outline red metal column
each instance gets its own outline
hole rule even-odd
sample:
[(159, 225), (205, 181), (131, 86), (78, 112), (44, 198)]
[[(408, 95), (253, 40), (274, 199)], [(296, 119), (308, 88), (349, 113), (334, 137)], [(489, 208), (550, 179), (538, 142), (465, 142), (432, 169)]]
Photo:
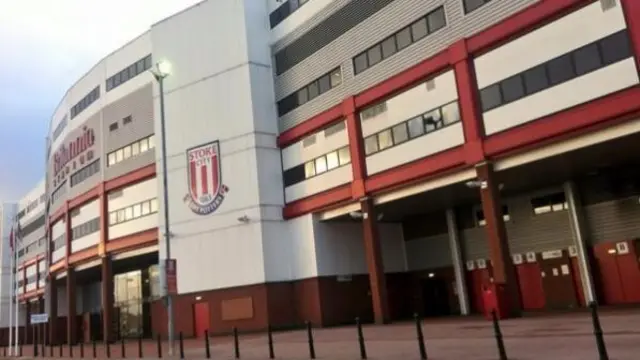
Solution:
[(501, 201), (499, 191), (499, 185), (495, 178), (492, 165), (486, 162), (476, 166), (477, 175), (482, 184), (480, 190), (483, 210), (486, 222), (485, 226), (490, 253), (492, 268), (492, 292), (497, 313), (500, 318), (519, 316), (521, 312), (521, 304), (515, 268), (513, 264), (503, 218)]
[(48, 325), (49, 333), (49, 344), (56, 344), (61, 339), (55, 334), (59, 334), (58, 327), (58, 289), (55, 282), (55, 275), (50, 273), (49, 278), (49, 301), (49, 321)]
[(76, 296), (76, 278), (75, 269), (69, 267), (67, 270), (66, 282), (67, 302), (67, 344), (76, 344), (78, 338), (77, 335), (77, 319)]
[(32, 326), (30, 321), (31, 311), (31, 304), (29, 300), (30, 299), (25, 299), (25, 314), (24, 339), (22, 343), (27, 344), (31, 343), (32, 339)]
[(387, 289), (380, 241), (379, 237), (377, 216), (373, 202), (370, 198), (366, 198), (361, 201), (364, 245), (369, 277), (371, 295), (375, 321), (378, 324), (388, 323), (390, 320)]
[(112, 265), (112, 260), (107, 256), (102, 258), (101, 273), (102, 282), (101, 285), (102, 318), (103, 336), (104, 342), (111, 342), (115, 340), (112, 323), (112, 317), (114, 305), (114, 295)]
[(478, 90), (473, 61), (469, 56), (466, 39), (462, 39), (451, 45), (448, 50), (450, 61), (453, 67), (456, 81), (461, 118), (463, 126), (465, 141), (464, 145), (466, 162), (470, 165), (476, 164), (485, 160), (483, 145), (484, 128), (479, 103)]
[(65, 203), (64, 221), (65, 221), (65, 238), (66, 243), (65, 260), (65, 266), (68, 267), (69, 265), (69, 258), (71, 254), (72, 232), (71, 220), (70, 213), (69, 203), (68, 199)]
[(640, 70), (640, 1), (634, 0), (620, 0), (623, 8), (628, 29), (631, 40), (632, 46), (635, 56), (637, 65)]
[(366, 177), (366, 160), (361, 129), (361, 124), (356, 109), (355, 102), (355, 98), (352, 96), (345, 99), (342, 104), (342, 110), (345, 117), (346, 124), (348, 135), (353, 179), (351, 187), (352, 199), (359, 199), (365, 197), (365, 186), (364, 181)]

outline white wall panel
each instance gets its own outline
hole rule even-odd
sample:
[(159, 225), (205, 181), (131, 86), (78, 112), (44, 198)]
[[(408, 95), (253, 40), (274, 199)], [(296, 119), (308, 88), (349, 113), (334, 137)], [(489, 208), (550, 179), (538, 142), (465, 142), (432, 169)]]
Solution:
[(45, 260), (40, 260), (38, 266), (38, 268), (41, 273), (46, 272), (46, 265)]
[[(152, 48), (150, 31), (148, 31), (123, 46), (105, 58), (105, 80), (116, 74), (141, 59), (152, 53)], [(154, 80), (152, 75), (148, 70), (107, 92), (103, 82), (104, 105), (118, 100)], [(108, 119), (112, 121), (117, 119)]]
[(325, 137), (324, 130), (314, 134), (315, 138), (315, 143), (306, 147), (303, 145), (303, 141), (299, 141), (283, 149), (282, 154), (283, 169), (286, 170), (301, 164), (325, 154), (348, 145), (348, 134), (345, 123), (345, 129), (343, 130)]
[[(66, 133), (83, 126), (88, 119), (98, 113), (105, 104), (105, 80), (106, 82), (105, 69), (106, 61), (103, 59), (92, 68), (69, 89), (67, 95), (67, 101), (69, 112), (69, 121), (67, 127)], [(78, 114), (75, 118), (71, 119), (70, 109), (74, 106), (93, 90), (93, 89), (100, 85), (100, 97), (88, 107)]]
[(353, 175), (352, 170), (350, 165), (346, 165), (310, 178), (285, 188), (285, 198), (287, 202), (291, 202), (338, 186), (352, 181)]
[(108, 240), (116, 239), (150, 229), (158, 226), (158, 219), (160, 215), (158, 213), (154, 213), (137, 219), (128, 221), (115, 225), (109, 227)]
[(558, 56), (612, 34), (626, 27), (622, 7), (619, 3), (613, 8), (603, 12), (600, 2), (596, 1), (591, 4), (541, 28), (531, 32), (475, 59), (476, 76), (479, 88), (483, 88), (534, 66), (552, 59)]
[(93, 233), (74, 240), (71, 243), (71, 254), (85, 249), (97, 244), (100, 240), (100, 231)]
[(51, 236), (51, 240), (53, 240), (60, 236), (64, 234), (66, 230), (65, 221), (61, 220), (59, 220), (52, 225)]
[(82, 206), (78, 209), (71, 210), (71, 227), (73, 228), (86, 222), (96, 218), (100, 216), (99, 200), (96, 199)]
[(629, 58), (606, 67), (563, 83), (513, 102), (488, 111), (483, 114), (485, 130), (487, 135), (493, 134), (531, 121), (592, 100), (637, 84), (639, 80), (634, 58)]
[(127, 187), (113, 191), (108, 194), (108, 211), (110, 212), (116, 210), (147, 200), (158, 197), (159, 192), (158, 187), (158, 182), (154, 177)]
[(64, 246), (60, 248), (52, 252), (52, 263), (54, 263), (64, 258), (66, 253), (66, 246)]
[[(278, 41), (302, 24), (308, 21), (316, 14), (322, 10), (334, 0), (310, 0), (285, 19), (274, 28), (271, 30), (272, 38), (272, 42)], [(269, 0), (269, 12), (271, 12), (283, 4), (283, 0)]]
[[(316, 253), (318, 265), (318, 276), (325, 276), (359, 274), (367, 274), (367, 269), (364, 245), (362, 224), (358, 222), (320, 222), (315, 224), (315, 233)], [(404, 243), (401, 224), (379, 223), (379, 238), (381, 242), (384, 270), (387, 273), (407, 271)]]
[(427, 90), (426, 81), (385, 101), (388, 110), (375, 116), (362, 121), (362, 129), (363, 137), (365, 137), (426, 112), (447, 104), (458, 99), (454, 71), (448, 71), (430, 80), (436, 85), (433, 89)]
[(370, 175), (431, 155), (463, 144), (464, 138), (462, 123), (459, 122), (447, 127), (426, 135), (414, 139), (371, 155), (366, 158), (367, 172)]
[(27, 224), (41, 216), (44, 211), (46, 206), (46, 202), (40, 202), (40, 197), (45, 194), (45, 180), (43, 179), (24, 196), (20, 200), (18, 203), (18, 212), (19, 212), (27, 208), (30, 203), (36, 202), (38, 204), (28, 212), (25, 211), (25, 215), (20, 219), (21, 226), (23, 227)]
[(37, 271), (36, 270), (36, 265), (34, 264), (35, 265), (31, 265), (26, 268), (26, 276), (28, 277), (34, 275), (36, 275)]

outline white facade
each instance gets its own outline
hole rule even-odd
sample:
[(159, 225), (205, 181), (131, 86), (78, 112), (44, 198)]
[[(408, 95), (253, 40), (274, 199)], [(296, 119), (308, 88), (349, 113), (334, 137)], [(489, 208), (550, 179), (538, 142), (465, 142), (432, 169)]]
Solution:
[(17, 210), (17, 204), (3, 203), (0, 208), (0, 233), (1, 237), (0, 252), (0, 328), (9, 326), (9, 305), (12, 297), (11, 286), (12, 252), (9, 243), (9, 239)]

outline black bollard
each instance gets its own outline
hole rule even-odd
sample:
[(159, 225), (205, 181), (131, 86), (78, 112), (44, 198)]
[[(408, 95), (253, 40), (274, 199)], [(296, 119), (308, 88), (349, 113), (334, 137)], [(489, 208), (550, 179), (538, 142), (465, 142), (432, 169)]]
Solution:
[(240, 358), (239, 339), (238, 335), (238, 331), (236, 327), (234, 327), (233, 330), (234, 340), (234, 344), (235, 358), (238, 359)]
[(92, 340), (92, 354), (94, 359), (97, 358), (97, 349), (95, 337)]
[(422, 360), (426, 360), (428, 358), (427, 355), (425, 346), (424, 342), (424, 338), (422, 330), (421, 321), (418, 314), (416, 313), (415, 312), (414, 317), (416, 327), (417, 337), (419, 348), (420, 357)]
[(73, 345), (70, 341), (68, 345), (69, 347), (69, 357), (73, 358)]
[(143, 353), (142, 340), (142, 336), (141, 334), (138, 338), (138, 356), (141, 360), (143, 357)]
[(107, 339), (104, 343), (105, 347), (105, 351), (107, 359), (108, 357), (109, 359), (111, 355), (110, 344), (109, 339)]
[(50, 357), (53, 358), (54, 356), (54, 345), (52, 342), (49, 344), (50, 350)]
[(20, 341), (19, 343), (19, 356), (22, 357), (23, 353), (23, 345)]
[(210, 355), (210, 350), (209, 337), (208, 330), (205, 330), (205, 355), (207, 359), (209, 359), (211, 354)]
[(596, 343), (600, 360), (609, 360), (608, 353), (606, 347), (600, 322), (597, 310), (597, 302), (593, 301), (589, 303), (589, 307), (591, 311), (592, 323), (593, 323), (594, 335), (596, 339)]
[(182, 332), (179, 332), (179, 343), (180, 359), (184, 359), (184, 351), (183, 340), (183, 336)]
[(62, 358), (63, 356), (63, 342), (61, 341), (59, 345), (59, 357)]
[(3, 357), (7, 357), (7, 347), (3, 347)]
[(158, 358), (162, 358), (162, 343), (161, 336), (159, 333), (157, 336), (157, 346)]
[(126, 351), (125, 346), (126, 348), (125, 339), (124, 337), (121, 337), (121, 354), (122, 358), (126, 358)]
[(360, 350), (361, 359), (367, 359), (367, 356), (365, 344), (362, 328), (362, 327), (359, 316), (356, 320), (357, 329), (359, 346)]
[(495, 309), (493, 310), (492, 311), (492, 319), (494, 330), (494, 332), (496, 340), (499, 353), (499, 359), (502, 360), (507, 360), (507, 356), (500, 327)]
[(275, 358), (274, 349), (273, 343), (272, 330), (270, 325), (268, 325), (267, 332), (268, 330), (267, 336), (268, 334), (268, 339), (269, 357), (270, 359), (274, 359)]
[(37, 357), (38, 355), (38, 345), (37, 336), (37, 332), (34, 331), (33, 343), (34, 357)]
[(84, 358), (84, 342), (80, 342), (80, 357), (83, 358)]
[(309, 347), (310, 358), (314, 359), (316, 358), (315, 351), (313, 335), (312, 330), (312, 325), (310, 321), (307, 321), (306, 324), (307, 328), (307, 332)]

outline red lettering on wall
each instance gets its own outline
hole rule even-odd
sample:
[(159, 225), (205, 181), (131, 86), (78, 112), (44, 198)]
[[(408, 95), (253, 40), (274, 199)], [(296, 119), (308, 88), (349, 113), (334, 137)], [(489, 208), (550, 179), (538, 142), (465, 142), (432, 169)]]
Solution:
[(95, 134), (93, 129), (89, 129), (85, 125), (82, 129), (82, 134), (69, 142), (68, 144), (64, 144), (54, 153), (54, 176), (58, 175), (62, 171), (69, 170), (68, 164), (71, 161), (94, 145), (95, 141)]

